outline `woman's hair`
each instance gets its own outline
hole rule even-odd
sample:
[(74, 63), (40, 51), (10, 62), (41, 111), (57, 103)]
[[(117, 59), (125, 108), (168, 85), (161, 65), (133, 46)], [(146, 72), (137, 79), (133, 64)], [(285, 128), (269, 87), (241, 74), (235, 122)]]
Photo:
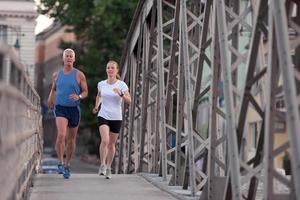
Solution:
[[(110, 60), (107, 64), (107, 65), (110, 64), (114, 64), (119, 71), (119, 67), (119, 66), (117, 62), (113, 60)], [(118, 72), (116, 76), (117, 79), (121, 79), (120, 78), (119, 72)]]

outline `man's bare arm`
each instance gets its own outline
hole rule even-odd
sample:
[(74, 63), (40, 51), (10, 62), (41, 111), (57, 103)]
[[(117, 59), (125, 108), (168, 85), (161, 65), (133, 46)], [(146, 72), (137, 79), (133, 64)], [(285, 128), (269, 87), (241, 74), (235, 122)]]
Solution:
[(88, 95), (88, 88), (86, 79), (85, 75), (81, 72), (79, 73), (80, 79), (81, 94), (79, 94), (83, 97), (81, 98), (86, 98)]
[(54, 105), (54, 100), (56, 93), (56, 84), (57, 76), (57, 72), (54, 72), (52, 76), (52, 85), (48, 99), (47, 104), (48, 102), (48, 107), (49, 109), (53, 109)]
[(85, 76), (82, 72), (78, 70), (77, 76), (76, 78), (80, 86), (81, 92), (80, 94), (72, 93), (74, 94), (69, 95), (69, 98), (73, 101), (78, 101), (78, 100), (86, 98), (88, 95), (88, 88)]

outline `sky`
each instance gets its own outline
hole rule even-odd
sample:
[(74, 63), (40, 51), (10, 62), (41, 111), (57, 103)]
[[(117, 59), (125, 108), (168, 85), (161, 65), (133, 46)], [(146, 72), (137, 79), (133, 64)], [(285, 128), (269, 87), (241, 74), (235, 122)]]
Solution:
[(43, 15), (39, 15), (37, 19), (36, 20), (37, 22), (35, 30), (35, 34), (37, 34), (41, 32), (50, 25), (52, 24), (53, 20), (54, 19), (49, 19), (47, 16)]
[[(52, 24), (53, 20), (48, 18), (47, 16), (43, 15), (39, 15), (36, 20), (37, 22), (35, 30), (35, 34), (37, 34), (41, 32), (46, 28)], [(40, 0), (35, 0), (35, 1), (37, 5), (40, 4)]]

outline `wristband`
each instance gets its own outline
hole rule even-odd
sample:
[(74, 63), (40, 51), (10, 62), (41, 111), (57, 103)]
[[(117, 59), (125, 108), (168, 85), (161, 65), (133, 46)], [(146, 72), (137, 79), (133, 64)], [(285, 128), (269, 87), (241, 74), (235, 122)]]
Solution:
[(123, 94), (122, 90), (119, 96), (122, 97), (124, 96), (124, 92)]

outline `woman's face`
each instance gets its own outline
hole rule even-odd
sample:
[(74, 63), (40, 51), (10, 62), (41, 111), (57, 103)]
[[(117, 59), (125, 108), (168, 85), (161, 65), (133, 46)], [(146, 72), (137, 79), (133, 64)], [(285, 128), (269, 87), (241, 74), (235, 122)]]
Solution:
[(108, 63), (107, 66), (106, 70), (108, 77), (116, 77), (117, 73), (118, 75), (118, 70), (117, 66), (113, 63)]

